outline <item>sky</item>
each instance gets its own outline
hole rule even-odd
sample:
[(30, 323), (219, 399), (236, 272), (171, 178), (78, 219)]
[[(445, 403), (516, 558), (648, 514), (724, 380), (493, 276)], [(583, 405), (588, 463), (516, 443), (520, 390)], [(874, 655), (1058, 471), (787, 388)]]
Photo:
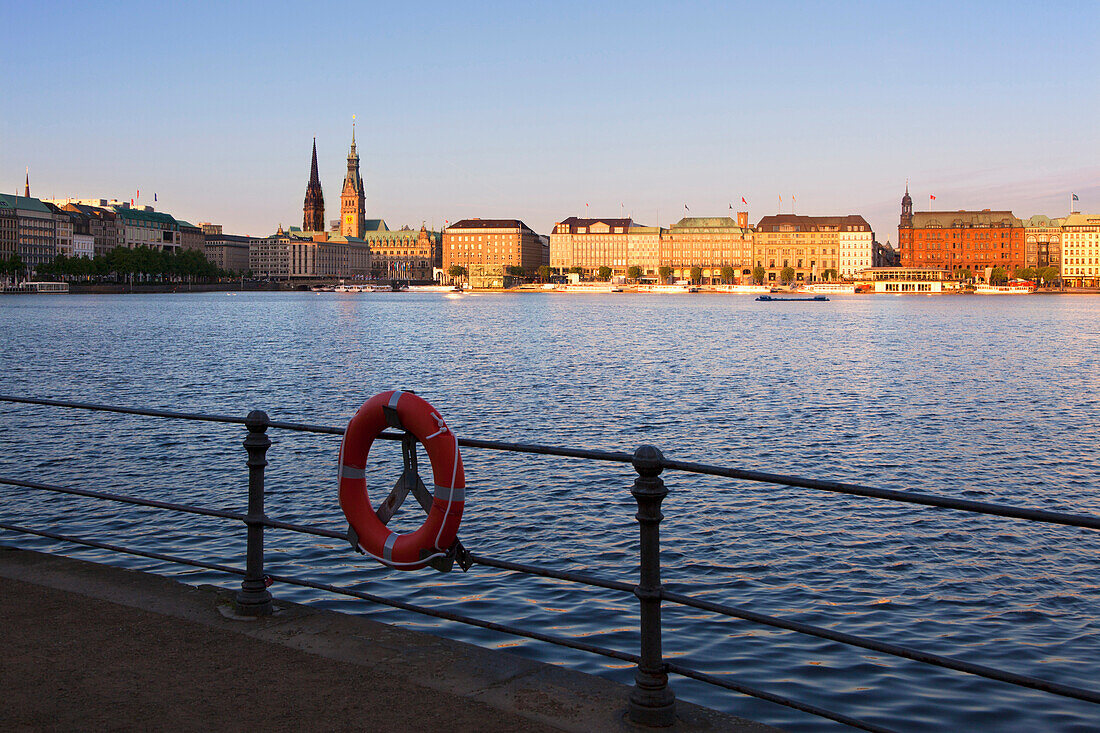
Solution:
[(264, 235), (301, 222), (312, 140), (316, 136), (327, 219), (337, 218), (354, 113), (368, 215), (390, 224), (435, 227), (467, 217), (520, 219), (542, 234), (566, 216), (630, 216), (642, 224), (668, 226), (684, 216), (720, 216), (747, 207), (751, 221), (781, 211), (818, 215), (863, 214), (882, 241), (896, 242), (900, 200), (908, 179), (916, 209), (963, 209), (1009, 209), (1019, 216), (1065, 214), (1074, 191), (1084, 212), (1100, 212), (1100, 2), (775, 2), (227, 3), (18, 3), (5, 6), (0, 41), (0, 192), (20, 192), (29, 166), (32, 195), (45, 198), (135, 198), (184, 220), (221, 223), (227, 233)]

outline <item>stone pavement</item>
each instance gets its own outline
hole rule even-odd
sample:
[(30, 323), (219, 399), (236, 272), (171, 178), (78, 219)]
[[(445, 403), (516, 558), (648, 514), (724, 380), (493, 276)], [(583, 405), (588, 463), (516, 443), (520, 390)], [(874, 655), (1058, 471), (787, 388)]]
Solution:
[[(629, 687), (590, 675), (358, 617), (277, 601), (277, 614), (264, 619), (241, 620), (233, 615), (227, 592), (207, 586), (196, 588), (154, 575), (0, 546), (0, 731), (260, 730), (473, 731), (511, 732), (637, 730), (622, 720)], [(765, 733), (776, 729), (678, 701), (678, 731), (737, 731)]]

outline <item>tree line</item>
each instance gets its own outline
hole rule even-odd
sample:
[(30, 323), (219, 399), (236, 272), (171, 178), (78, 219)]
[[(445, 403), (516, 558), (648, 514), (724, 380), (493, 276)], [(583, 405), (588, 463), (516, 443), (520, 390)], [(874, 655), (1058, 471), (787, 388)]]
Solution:
[[(37, 275), (57, 278), (69, 281), (118, 281), (136, 278), (150, 282), (166, 280), (205, 280), (231, 276), (234, 274), (222, 270), (208, 260), (201, 251), (189, 249), (160, 250), (143, 245), (134, 248), (116, 247), (105, 254), (98, 254), (92, 258), (57, 255), (52, 262), (39, 265), (36, 269)], [(9, 260), (6, 272), (17, 277), (26, 270), (20, 258), (15, 269)]]

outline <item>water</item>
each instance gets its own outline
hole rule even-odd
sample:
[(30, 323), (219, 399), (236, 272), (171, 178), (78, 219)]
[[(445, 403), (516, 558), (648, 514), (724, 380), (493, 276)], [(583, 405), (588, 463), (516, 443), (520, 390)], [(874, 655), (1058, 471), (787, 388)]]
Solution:
[[(135, 296), (25, 296), (0, 299), (0, 393), (235, 414), (262, 407), (274, 418), (342, 426), (367, 397), (389, 388), (413, 388), (436, 406), (459, 436), (629, 451), (653, 443), (671, 457), (1066, 511), (1100, 514), (1100, 440), (1096, 397), (1100, 373), (1100, 298), (1087, 296), (975, 297), (838, 297), (827, 303), (761, 304), (742, 296), (337, 294), (216, 294)], [(662, 535), (665, 580), (674, 591), (1076, 685), (1095, 688), (1100, 645), (1097, 532), (670, 472)], [(1098, 707), (710, 614), (665, 606), (665, 653), (684, 664), (901, 730), (1097, 730)], [(0, 404), (0, 474), (236, 509), (245, 505), (243, 428)], [(475, 553), (634, 581), (637, 540), (630, 466), (465, 450), (469, 496), (460, 536)], [(268, 568), (636, 652), (636, 605), (629, 596), (475, 567), (469, 574), (391, 571), (363, 560), (342, 543), (271, 530)], [(235, 566), (243, 564), (243, 532), (239, 525), (0, 486), (0, 518)], [(344, 531), (333, 479), (337, 438), (271, 431), (269, 515)], [(278, 584), (276, 596), (358, 613), (630, 682), (629, 664)], [(675, 677), (677, 696), (797, 731), (835, 730), (834, 723)], [(238, 583), (215, 574), (0, 532), (1, 541), (175, 575), (188, 582)], [(400, 449), (388, 442), (372, 450), (372, 491), (386, 492), (399, 473)], [(405, 531), (419, 524), (419, 510), (408, 509), (395, 519)]]

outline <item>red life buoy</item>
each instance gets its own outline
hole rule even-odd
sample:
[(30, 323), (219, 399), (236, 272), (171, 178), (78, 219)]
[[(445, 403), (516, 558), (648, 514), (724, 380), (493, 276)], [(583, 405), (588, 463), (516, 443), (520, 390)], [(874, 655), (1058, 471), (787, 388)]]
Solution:
[[(348, 424), (340, 449), (339, 482), (339, 503), (357, 538), (360, 550), (392, 568), (409, 570), (421, 568), (434, 558), (444, 556), (456, 539), (464, 504), (464, 474), (456, 438), (435, 409), (425, 400), (411, 392), (386, 391), (365, 402)], [(434, 497), (427, 519), (416, 531), (406, 534), (398, 534), (388, 529), (377, 516), (369, 501), (365, 475), (367, 457), (373, 441), (388, 425), (383, 408), (395, 410), (402, 426), (414, 435), (425, 448), (432, 467), (434, 486)]]

